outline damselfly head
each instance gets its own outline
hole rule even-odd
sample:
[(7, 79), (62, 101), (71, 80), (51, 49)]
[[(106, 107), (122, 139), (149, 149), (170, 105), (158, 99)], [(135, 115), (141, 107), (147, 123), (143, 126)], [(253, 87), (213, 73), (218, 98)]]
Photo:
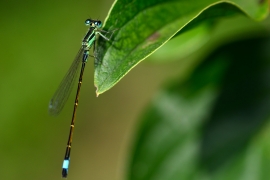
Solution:
[(85, 24), (85, 25), (89, 26), (88, 25), (92, 27), (96, 27), (101, 28), (102, 24), (102, 22), (98, 20), (86, 19)]

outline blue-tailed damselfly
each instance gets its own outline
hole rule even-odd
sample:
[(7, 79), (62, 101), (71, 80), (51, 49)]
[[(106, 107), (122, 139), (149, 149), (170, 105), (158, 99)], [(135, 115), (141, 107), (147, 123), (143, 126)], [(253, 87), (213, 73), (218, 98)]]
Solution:
[[(86, 63), (89, 56), (91, 56), (89, 53), (89, 49), (94, 45), (94, 59), (96, 52), (95, 54), (96, 39), (97, 35), (99, 35), (109, 42), (110, 38), (108, 38), (100, 32), (107, 32), (99, 29), (102, 25), (102, 22), (98, 20), (87, 19), (84, 23), (88, 26), (90, 26), (84, 38), (83, 37), (82, 45), (73, 62), (71, 66), (63, 79), (60, 84), (57, 90), (50, 101), (49, 106), (49, 114), (54, 116), (58, 115), (63, 108), (68, 98), (73, 86), (78, 73), (80, 62), (82, 63), (77, 90), (74, 106), (72, 118), (68, 140), (65, 154), (63, 163), (62, 172), (62, 177), (65, 178), (67, 177), (70, 158), (71, 146), (73, 133), (74, 131), (74, 127), (76, 112), (78, 104), (80, 90), (82, 82), (83, 75)], [(111, 35), (112, 36), (113, 32)]]

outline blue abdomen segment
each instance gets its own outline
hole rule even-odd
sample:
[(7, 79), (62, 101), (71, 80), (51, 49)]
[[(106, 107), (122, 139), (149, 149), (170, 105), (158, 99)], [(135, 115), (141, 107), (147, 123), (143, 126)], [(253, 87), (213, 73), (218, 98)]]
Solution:
[(63, 162), (62, 171), (62, 177), (65, 178), (67, 177), (69, 164), (69, 158), (67, 161), (66, 158)]

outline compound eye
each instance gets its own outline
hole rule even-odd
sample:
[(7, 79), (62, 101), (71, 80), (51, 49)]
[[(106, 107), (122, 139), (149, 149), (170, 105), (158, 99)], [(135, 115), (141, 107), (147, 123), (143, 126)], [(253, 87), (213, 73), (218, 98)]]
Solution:
[(87, 19), (85, 22), (85, 25), (90, 25), (91, 21), (91, 19)]
[(101, 21), (97, 21), (96, 24), (99, 28), (102, 26), (102, 22)]

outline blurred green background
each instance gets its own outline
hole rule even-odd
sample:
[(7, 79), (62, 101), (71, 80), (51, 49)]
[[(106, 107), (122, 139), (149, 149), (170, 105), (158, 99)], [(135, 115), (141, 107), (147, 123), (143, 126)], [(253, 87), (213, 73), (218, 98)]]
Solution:
[[(1, 38), (0, 93), (1, 97), (0, 114), (0, 144), (0, 180), (61, 179), (62, 163), (66, 146), (73, 107), (75, 93), (74, 89), (61, 114), (57, 117), (50, 117), (47, 112), (49, 101), (68, 69), (80, 46), (83, 37), (87, 29), (84, 24), (86, 18), (99, 18), (103, 22), (113, 2), (112, 0), (86, 1), (39, 1), (30, 0), (26, 1), (1, 1), (0, 6)], [(93, 83), (93, 62), (90, 58), (87, 65), (82, 88), (77, 115), (75, 131), (68, 179), (88, 179), (109, 180), (123, 179), (126, 166), (127, 152), (130, 147), (135, 121), (139, 113), (146, 105), (152, 94), (166, 77), (173, 75), (176, 71), (171, 70), (172, 65), (167, 66), (150, 65), (143, 63), (137, 67), (113, 89), (96, 98)]]

